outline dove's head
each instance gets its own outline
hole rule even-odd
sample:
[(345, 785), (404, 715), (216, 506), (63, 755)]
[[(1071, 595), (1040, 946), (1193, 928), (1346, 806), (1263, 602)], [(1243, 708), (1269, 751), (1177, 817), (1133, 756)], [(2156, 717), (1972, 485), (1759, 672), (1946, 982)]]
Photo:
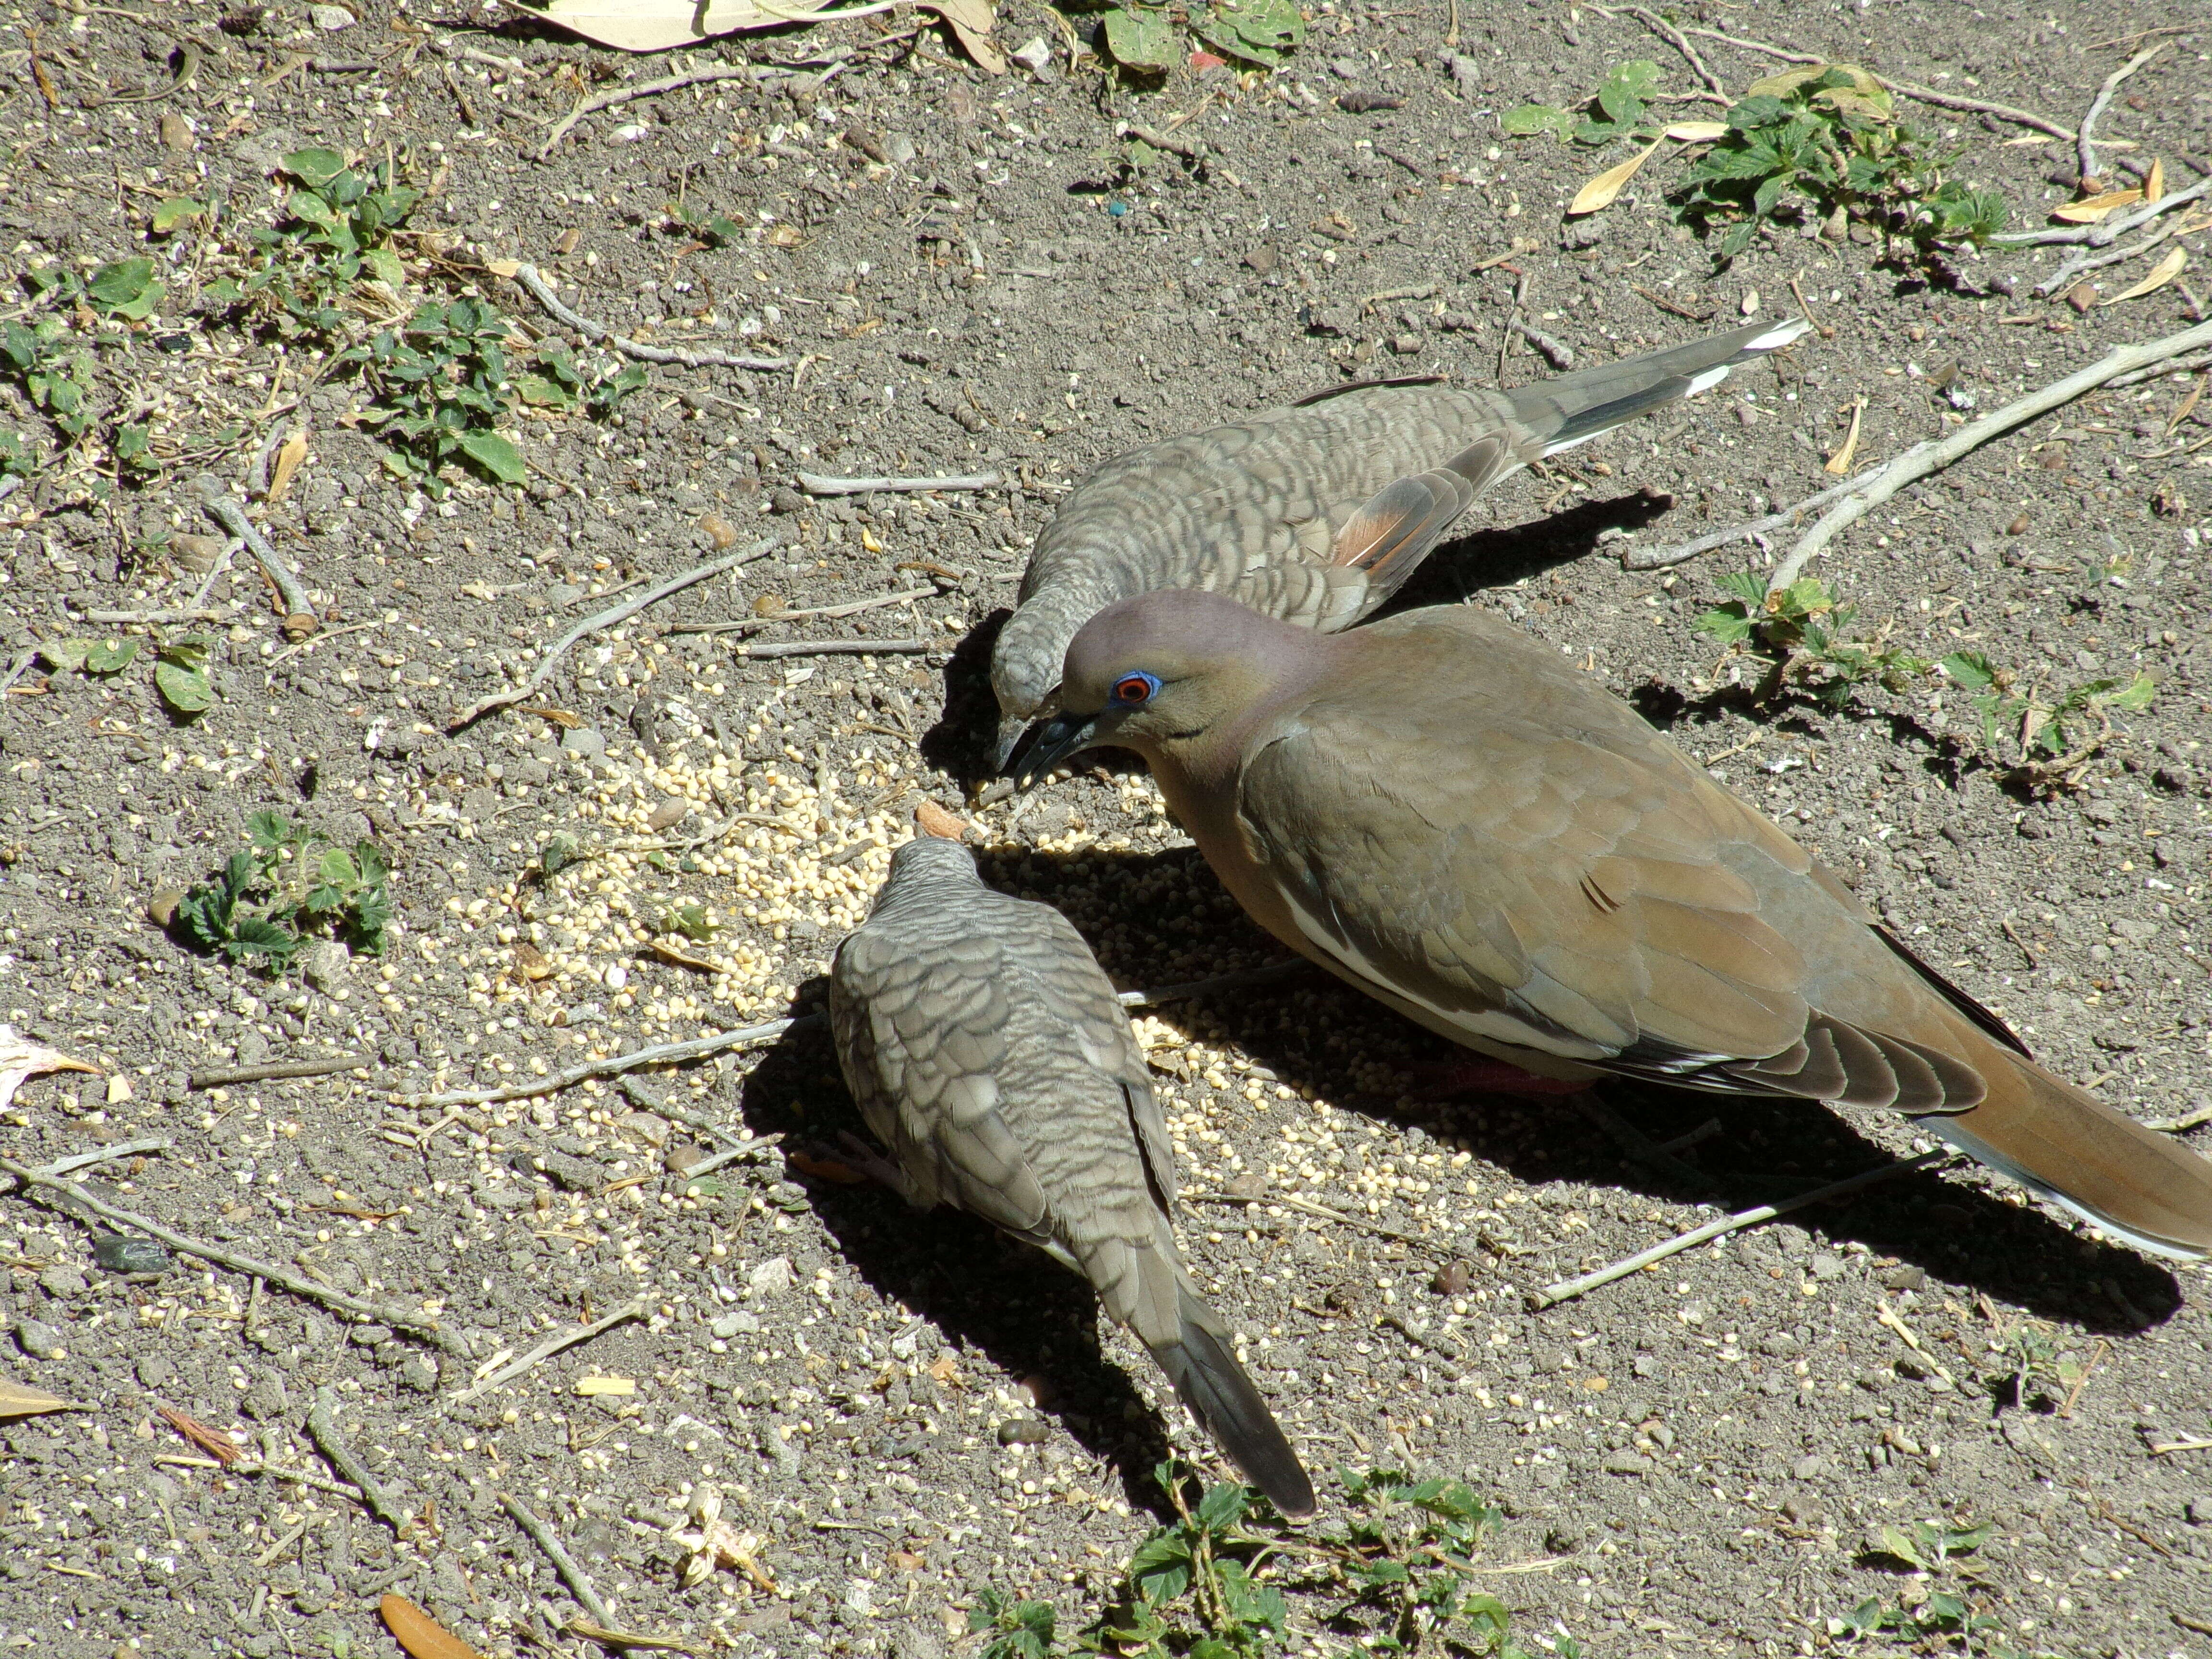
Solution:
[(1226, 596), (1195, 590), (1164, 590), (1120, 600), (1093, 617), (1068, 644), (1060, 677), (1060, 712), (1030, 728), (1028, 752), (1015, 769), (1025, 785), (1083, 750), (1104, 746), (1130, 747), (1156, 763), (1164, 757), (1195, 777), (1233, 763), (1252, 725), (1288, 694), (1311, 683), (1341, 643), (1263, 615)]

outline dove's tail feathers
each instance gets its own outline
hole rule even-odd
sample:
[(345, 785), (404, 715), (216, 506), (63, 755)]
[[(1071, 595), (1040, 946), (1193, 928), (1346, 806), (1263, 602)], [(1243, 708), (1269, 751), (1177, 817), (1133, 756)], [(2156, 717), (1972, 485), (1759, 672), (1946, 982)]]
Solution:
[(1186, 1405), (1200, 1418), (1247, 1479), (1285, 1516), (1297, 1519), (1312, 1514), (1316, 1502), (1310, 1478), (1264, 1401), (1231, 1351), (1225, 1329), (1206, 1304), (1188, 1288), (1180, 1291), (1178, 1339), (1151, 1348), (1152, 1352)]
[(1698, 394), (1725, 379), (1735, 367), (1792, 344), (1811, 327), (1808, 322), (1795, 319), (1759, 324), (1531, 384), (1509, 392), (1517, 416), (1545, 440), (1545, 456), (1576, 446), (1668, 403)]
[(2212, 1255), (2212, 1162), (2047, 1072), (2033, 1061), (1991, 1044), (1972, 1056), (1989, 1085), (1984, 1100), (1966, 1112), (1917, 1116), (1914, 1122), (1983, 1163), (2072, 1211), (2109, 1234), (2148, 1253), (2191, 1261)]

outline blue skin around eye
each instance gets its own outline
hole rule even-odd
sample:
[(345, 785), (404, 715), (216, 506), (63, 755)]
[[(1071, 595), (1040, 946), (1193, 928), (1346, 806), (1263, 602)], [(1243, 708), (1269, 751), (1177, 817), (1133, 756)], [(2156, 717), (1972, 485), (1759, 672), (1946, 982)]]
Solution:
[[(1126, 706), (1134, 706), (1146, 702), (1159, 690), (1160, 681), (1150, 673), (1139, 671), (1122, 677), (1115, 685), (1115, 701)], [(1142, 694), (1134, 697), (1125, 694), (1133, 682), (1142, 687)]]

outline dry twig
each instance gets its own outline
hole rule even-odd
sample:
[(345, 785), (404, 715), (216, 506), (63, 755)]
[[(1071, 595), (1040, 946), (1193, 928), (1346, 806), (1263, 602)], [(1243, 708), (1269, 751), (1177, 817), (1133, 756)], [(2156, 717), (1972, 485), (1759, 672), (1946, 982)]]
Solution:
[[(1712, 532), (1670, 547), (1628, 550), (1620, 556), (1624, 569), (1645, 570), (1678, 564), (1711, 550), (1741, 540), (1755, 540), (1801, 522), (1805, 514), (1818, 509), (1863, 486), (1881, 470), (1879, 464), (1790, 507), (1757, 520)], [(1916, 446), (1904, 453), (1908, 456), (1924, 446)]]
[(584, 636), (618, 624), (670, 595), (709, 578), (766, 556), (780, 544), (773, 535), (741, 551), (693, 568), (655, 586), (635, 597), (580, 621), (545, 652), (534, 672), (523, 684), (482, 699), (448, 723), (447, 732), (458, 732), (488, 713), (525, 701), (536, 695), (565, 653)]
[[(185, 1254), (250, 1276), (258, 1277), (301, 1297), (408, 1331), (462, 1358), (473, 1358), (464, 1340), (433, 1322), (300, 1277), (282, 1267), (220, 1246), (209, 1244), (95, 1197), (76, 1186), (0, 1157), (0, 1172), (14, 1176), (27, 1188), (21, 1195), (72, 1216), (81, 1208), (104, 1219), (138, 1230)], [(53, 1191), (52, 1198), (29, 1188)]]
[(945, 642), (914, 639), (894, 640), (840, 640), (813, 641), (789, 641), (757, 644), (740, 643), (732, 647), (734, 655), (751, 659), (771, 659), (842, 654), (882, 655), (888, 654), (921, 654), (952, 648)]
[(1924, 1154), (1908, 1161), (1885, 1165), (1771, 1205), (1765, 1205), (1717, 1219), (1594, 1273), (1547, 1286), (1527, 1297), (1528, 1310), (1536, 1312), (1632, 1273), (1715, 1237), (1769, 1220), (1802, 1207), (1937, 1164), (1953, 1156), (1948, 1149)]
[(326, 1060), (277, 1063), (191, 1073), (188, 1081), (189, 1089), (201, 1091), (269, 1080), (319, 1077), (345, 1071), (367, 1068), (376, 1063), (373, 1056), (354, 1055)]
[(305, 1425), (309, 1437), (338, 1474), (358, 1488), (362, 1500), (372, 1515), (404, 1537), (409, 1530), (409, 1520), (388, 1492), (363, 1464), (336, 1425), (337, 1401), (333, 1389), (325, 1386), (318, 1388)]
[(1006, 481), (1002, 473), (995, 470), (971, 475), (901, 477), (839, 477), (802, 471), (796, 474), (798, 484), (810, 495), (823, 496), (883, 492), (971, 491), (995, 489)]
[(2085, 191), (2098, 171), (2092, 130), (2104, 112), (2120, 85), (2172, 43), (2170, 40), (2160, 40), (2129, 59), (2103, 82), (2078, 127), (2075, 140), (2081, 180)]
[(687, 350), (653, 346), (617, 334), (608, 326), (580, 315), (558, 299), (533, 264), (520, 263), (512, 276), (555, 319), (594, 340), (602, 340), (624, 355), (645, 362), (690, 368), (723, 367), (760, 371), (777, 371), (790, 366), (790, 360), (728, 353), (717, 350)]
[(635, 1300), (586, 1325), (555, 1333), (520, 1358), (504, 1364), (473, 1382), (471, 1387), (453, 1398), (450, 1404), (458, 1406), (502, 1385), (559, 1352), (586, 1341), (628, 1320), (643, 1316), (646, 1306), (642, 1300)]
[(246, 516), (241, 505), (231, 497), (218, 481), (209, 476), (199, 480), (204, 510), (246, 545), (277, 590), (288, 609), (287, 623), (303, 617), (311, 629), (319, 621), (313, 601), (300, 581), (283, 563), (271, 544)]
[(771, 1021), (709, 1036), (639, 1048), (623, 1054), (583, 1062), (540, 1078), (509, 1085), (428, 1096), (392, 1096), (392, 1103), (410, 1108), (483, 1104), (553, 1094), (591, 1078), (616, 1075), (647, 1066), (679, 1063), (778, 1038), (791, 1030), (821, 1024), (821, 1016), (810, 1015)]
[[(2187, 187), (2161, 195), (2158, 199), (2124, 214), (2112, 215), (2095, 223), (1996, 235), (1990, 240), (1994, 244), (2009, 246), (2077, 244), (2100, 247), (2108, 246), (2126, 233), (2151, 220), (2212, 193), (2212, 177)], [(2038, 292), (2047, 292), (2049, 284), (2039, 285)]]
[(548, 1557), (586, 1611), (604, 1627), (614, 1625), (613, 1615), (596, 1591), (592, 1581), (566, 1549), (550, 1527), (511, 1495), (498, 1493), (498, 1502)]
[(564, 136), (584, 117), (636, 100), (694, 86), (736, 80), (757, 82), (765, 77), (763, 70), (748, 64), (713, 65), (667, 76), (659, 80), (621, 88), (582, 99), (555, 125), (538, 151), (537, 160), (544, 161)]
[(2106, 384), (2118, 376), (2212, 343), (2212, 322), (2158, 340), (2118, 349), (2096, 363), (1963, 428), (1947, 439), (1906, 451), (1826, 513), (1769, 576), (1769, 592), (1787, 589), (1808, 563), (1838, 533), (1909, 484), (1942, 469), (1987, 441)]

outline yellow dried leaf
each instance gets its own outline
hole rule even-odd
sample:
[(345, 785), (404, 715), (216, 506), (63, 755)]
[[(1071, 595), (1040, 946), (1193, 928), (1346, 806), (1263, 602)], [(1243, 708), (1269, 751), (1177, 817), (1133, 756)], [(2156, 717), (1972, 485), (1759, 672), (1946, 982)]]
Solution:
[(520, 262), (509, 259), (492, 259), (485, 262), (485, 267), (495, 275), (512, 279), (520, 272)]
[(1842, 446), (1826, 461), (1824, 470), (1831, 475), (1847, 476), (1851, 470), (1861, 433), (1863, 416), (1867, 399), (1862, 397), (1855, 400), (1851, 411), (1850, 425)]
[(2143, 199), (2143, 191), (2138, 188), (2107, 192), (2053, 209), (2051, 216), (2070, 223), (2091, 223), (2099, 222), (2120, 208), (2136, 204)]
[(2142, 198), (2146, 204), (2157, 202), (2165, 193), (2162, 159), (2154, 158), (2142, 187)]
[(383, 1595), (378, 1610), (397, 1641), (413, 1659), (482, 1659), (477, 1651), (442, 1626), (410, 1601), (394, 1593)]
[(0, 1377), (0, 1419), (81, 1408), (63, 1398)]
[(273, 502), (282, 498), (289, 489), (294, 477), (307, 456), (307, 440), (305, 432), (296, 430), (285, 442), (278, 452), (266, 500)]
[(586, 1376), (577, 1380), (574, 1389), (576, 1394), (585, 1397), (635, 1395), (637, 1385), (633, 1379), (611, 1376)]
[(10, 1025), (0, 1024), (0, 1108), (10, 1104), (18, 1088), (29, 1076), (59, 1071), (74, 1071), (100, 1074), (101, 1068), (19, 1036)]
[(2145, 278), (2135, 285), (2101, 301), (2106, 307), (2148, 294), (2172, 282), (2189, 264), (2186, 251), (2178, 247), (2172, 250)]
[(1719, 121), (1686, 121), (1672, 124), (1665, 129), (1664, 136), (1668, 139), (1681, 143), (1712, 142), (1724, 137), (1729, 130), (1725, 123)]
[(1601, 173), (1583, 186), (1565, 210), (1567, 216), (1578, 216), (1600, 210), (1610, 204), (1663, 141), (1656, 140), (1630, 159)]

